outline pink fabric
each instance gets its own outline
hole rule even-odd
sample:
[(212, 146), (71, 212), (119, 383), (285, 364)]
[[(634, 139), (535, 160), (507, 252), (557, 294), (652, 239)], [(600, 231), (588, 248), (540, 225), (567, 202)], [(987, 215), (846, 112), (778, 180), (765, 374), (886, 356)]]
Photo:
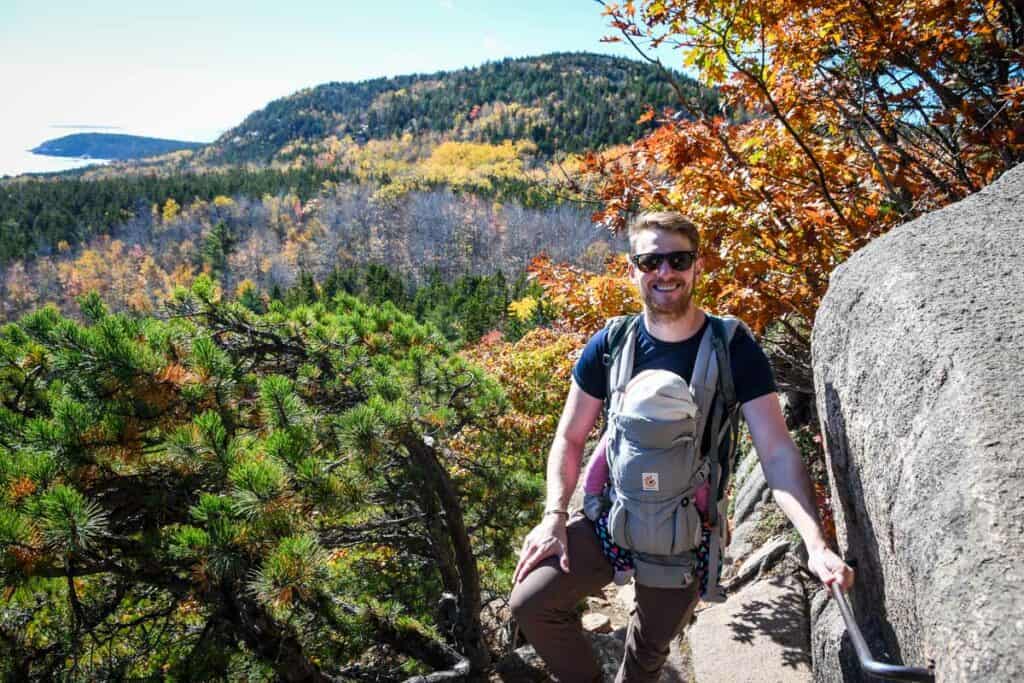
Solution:
[(710, 485), (708, 481), (704, 481), (696, 490), (694, 496), (694, 502), (698, 510), (702, 516), (706, 517), (708, 510), (708, 502), (710, 490)]
[(607, 437), (607, 432), (602, 437), (589, 462), (584, 477), (584, 493), (597, 495), (603, 491), (604, 485), (609, 481), (609, 470), (606, 457)]

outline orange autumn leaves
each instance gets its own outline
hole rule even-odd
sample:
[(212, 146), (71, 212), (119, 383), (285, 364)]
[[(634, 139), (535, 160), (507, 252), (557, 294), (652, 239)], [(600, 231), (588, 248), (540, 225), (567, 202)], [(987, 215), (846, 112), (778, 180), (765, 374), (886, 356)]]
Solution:
[(991, 2), (862, 0), (816, 1), (677, 0), (606, 4), (605, 13), (618, 38), (675, 48), (683, 64), (719, 90), (724, 106), (720, 116), (706, 116), (693, 103), (680, 99), (680, 113), (660, 113), (661, 127), (629, 148), (589, 157), (584, 166), (605, 205), (594, 217), (610, 229), (620, 229), (631, 212), (646, 208), (675, 208), (695, 218), (703, 228), (706, 271), (702, 304), (740, 315), (759, 332), (780, 321), (795, 348), (809, 350), (808, 333), (832, 270), (869, 241), (902, 222), (962, 198), (984, 186), (1024, 157), (1024, 17), (1009, 5)]
[[(612, 227), (620, 227), (628, 210), (637, 207), (672, 207), (688, 215), (701, 225), (705, 277), (699, 293), (701, 304), (715, 310), (738, 314), (759, 333), (778, 318), (794, 313), (810, 321), (828, 285), (827, 274), (877, 232), (870, 223), (838, 229), (824, 202), (807, 185), (808, 168), (783, 137), (770, 130), (768, 120), (734, 127), (721, 120), (703, 124), (667, 125), (634, 145), (628, 153), (636, 162), (612, 165), (597, 159), (593, 168), (604, 176), (601, 192), (607, 206), (596, 218)], [(650, 172), (651, 163), (666, 169), (662, 178)], [(749, 157), (759, 152), (765, 157), (757, 164), (749, 164)]]
[(578, 267), (564, 263), (556, 264), (543, 254), (533, 260), (528, 270), (532, 278), (543, 288), (545, 296), (553, 303), (556, 311), (555, 328), (566, 334), (581, 336), (584, 342), (591, 335), (603, 327), (607, 319), (618, 315), (640, 312), (640, 301), (637, 291), (628, 278), (628, 264), (624, 256), (608, 259), (604, 273), (595, 274)]
[(622, 257), (609, 261), (605, 273), (595, 274), (571, 265), (554, 263), (543, 254), (534, 259), (529, 269), (530, 275), (543, 288), (545, 304), (554, 312), (554, 318), (548, 326), (535, 328), (514, 343), (489, 334), (464, 354), (472, 361), (480, 365), (500, 382), (509, 400), (509, 409), (498, 418), (499, 431), (505, 435), (507, 451), (521, 454), (529, 465), (540, 470), (554, 434), (569, 385), (572, 367), (587, 339), (611, 317), (640, 310), (639, 297), (626, 275), (626, 262)]

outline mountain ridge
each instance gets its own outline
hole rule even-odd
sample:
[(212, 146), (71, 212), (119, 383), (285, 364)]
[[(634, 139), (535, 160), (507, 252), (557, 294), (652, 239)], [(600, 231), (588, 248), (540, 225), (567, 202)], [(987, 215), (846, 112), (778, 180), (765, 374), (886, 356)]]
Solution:
[[(494, 144), (508, 140), (527, 140), (536, 144), (539, 156), (546, 158), (632, 141), (652, 125), (637, 125), (637, 119), (650, 106), (660, 110), (677, 102), (675, 93), (657, 66), (621, 57), (584, 53), (551, 53), (545, 55), (507, 59), (451, 71), (382, 77), (355, 82), (327, 82), (280, 98), (255, 111), (204, 149), (204, 159), (215, 163), (270, 162), (291, 142), (311, 143), (331, 137), (352, 138), (357, 144), (409, 134)], [(708, 108), (717, 106), (717, 95), (682, 74), (674, 74), (684, 88), (698, 94)]]

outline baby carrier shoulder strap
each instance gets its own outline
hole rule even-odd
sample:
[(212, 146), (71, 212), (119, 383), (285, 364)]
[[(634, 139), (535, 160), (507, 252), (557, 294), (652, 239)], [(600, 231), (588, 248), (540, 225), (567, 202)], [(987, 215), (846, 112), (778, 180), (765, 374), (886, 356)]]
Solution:
[[(737, 446), (740, 407), (736, 397), (731, 365), (729, 346), (737, 329), (742, 323), (733, 316), (719, 317), (708, 314), (712, 334), (710, 338), (714, 356), (713, 365), (714, 378), (710, 369), (705, 386), (715, 387), (714, 407), (711, 412), (711, 443), (708, 451), (710, 460), (709, 481), (715, 502), (720, 501), (725, 496)], [(717, 525), (719, 511), (717, 503), (708, 506), (711, 526)]]
[(606, 368), (607, 385), (604, 405), (605, 415), (613, 406), (617, 407), (622, 398), (622, 394), (631, 379), (634, 361), (635, 348), (639, 319), (639, 315), (626, 315), (609, 319), (605, 326), (608, 351), (603, 356), (603, 363)]

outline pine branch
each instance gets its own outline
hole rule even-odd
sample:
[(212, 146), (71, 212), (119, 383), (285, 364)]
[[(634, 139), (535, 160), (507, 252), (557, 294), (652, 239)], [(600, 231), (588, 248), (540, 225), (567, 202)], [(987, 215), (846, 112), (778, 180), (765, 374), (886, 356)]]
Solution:
[(387, 644), (399, 652), (441, 670), (432, 674), (428, 677), (414, 677), (407, 679), (406, 683), (414, 682), (453, 680), (464, 678), (470, 673), (471, 668), (469, 660), (445, 644), (426, 635), (417, 629), (401, 625), (384, 617), (375, 611), (367, 610), (363, 615), (364, 622), (373, 630), (378, 640)]
[(258, 656), (271, 665), (281, 680), (296, 683), (307, 681), (327, 683), (335, 680), (310, 659), (293, 632), (286, 628), (271, 616), (263, 606), (250, 597), (228, 589), (221, 591), (220, 596), (225, 609), (225, 619), (236, 635)]
[(146, 473), (110, 477), (94, 481), (82, 491), (86, 496), (97, 503), (108, 515), (110, 532), (114, 534), (131, 534), (143, 529), (157, 528), (166, 524), (185, 523), (189, 520), (189, 508), (196, 503), (205, 483), (201, 474), (182, 475), (168, 470), (154, 470)]

